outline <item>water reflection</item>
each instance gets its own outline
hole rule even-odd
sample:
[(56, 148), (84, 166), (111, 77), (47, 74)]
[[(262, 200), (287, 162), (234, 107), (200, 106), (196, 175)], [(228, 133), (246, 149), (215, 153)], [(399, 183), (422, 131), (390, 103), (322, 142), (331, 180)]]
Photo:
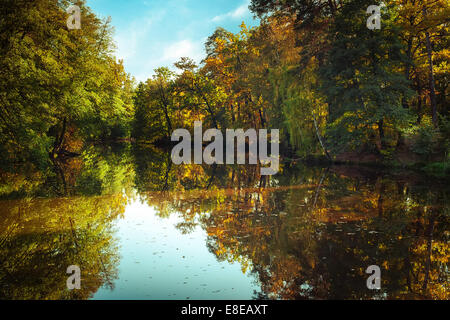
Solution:
[[(253, 166), (173, 166), (167, 153), (149, 148), (122, 146), (119, 150), (91, 148), (85, 151), (82, 157), (61, 162), (44, 172), (32, 169), (1, 171), (0, 204), (0, 297), (4, 299), (229, 299), (237, 298), (300, 299), (449, 299), (449, 272), (448, 185), (410, 172), (396, 174), (345, 167), (309, 168), (300, 164), (283, 166), (281, 174), (273, 177), (259, 175), (260, 169)], [(66, 290), (66, 267), (77, 263), (82, 269), (82, 291)], [(378, 291), (367, 290), (365, 268), (374, 264), (382, 268), (382, 289)]]
[[(116, 241), (114, 239), (111, 224), (123, 210), (126, 199), (120, 195), (115, 195), (106, 197), (82, 197), (39, 199), (5, 200), (1, 201), (0, 216), (0, 259), (1, 263), (0, 276), (0, 296), (4, 299), (86, 299), (102, 285), (106, 285), (113, 289), (118, 258)], [(66, 290), (66, 268), (71, 265), (79, 265), (83, 271), (83, 283), (82, 290), (70, 291)]]

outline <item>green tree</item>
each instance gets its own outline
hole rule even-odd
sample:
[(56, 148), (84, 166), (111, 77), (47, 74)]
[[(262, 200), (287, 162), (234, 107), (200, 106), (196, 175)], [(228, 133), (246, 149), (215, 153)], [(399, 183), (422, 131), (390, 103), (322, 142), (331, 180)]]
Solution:
[[(330, 144), (337, 153), (363, 146), (378, 144), (381, 151), (386, 151), (389, 146), (395, 145), (396, 133), (407, 125), (410, 118), (406, 109), (402, 108), (402, 98), (410, 94), (409, 84), (398, 66), (405, 60), (404, 49), (400, 41), (398, 30), (394, 23), (396, 16), (391, 7), (386, 9), (382, 17), (383, 25), (381, 30), (371, 30), (366, 27), (366, 21), (368, 17), (365, 13), (368, 6), (373, 3), (365, 0), (354, 0), (346, 2), (335, 19), (331, 34), (331, 48), (328, 53), (326, 62), (321, 69), (323, 91), (326, 97), (329, 108), (329, 120), (328, 137)], [(389, 136), (395, 142), (388, 141), (387, 130), (393, 133)]]
[(2, 106), (0, 113), (0, 143), (4, 157), (14, 159), (33, 159), (45, 163), (50, 153), (53, 158), (65, 153), (65, 140), (69, 134), (78, 135), (84, 141), (111, 135), (111, 128), (118, 127), (120, 121), (130, 118), (132, 111), (131, 96), (132, 80), (124, 71), (122, 63), (113, 57), (112, 30), (109, 19), (102, 21), (94, 15), (84, 1), (75, 2), (81, 9), (82, 28), (77, 30), (68, 30), (66, 23), (68, 15), (64, 10), (73, 2), (53, 0), (20, 1), (5, 0), (0, 5), (0, 57), (0, 99)]

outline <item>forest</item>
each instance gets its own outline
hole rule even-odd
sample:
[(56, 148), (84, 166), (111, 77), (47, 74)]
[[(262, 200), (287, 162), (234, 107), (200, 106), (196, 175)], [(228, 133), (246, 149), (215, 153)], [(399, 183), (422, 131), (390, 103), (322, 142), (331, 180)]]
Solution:
[(381, 11), (381, 27), (378, 31), (367, 28), (367, 8), (378, 1), (371, 0), (320, 1), (270, 0), (252, 0), (250, 10), (261, 20), (258, 27), (249, 28), (243, 22), (237, 34), (219, 27), (205, 42), (205, 58), (199, 64), (188, 57), (181, 57), (173, 66), (161, 66), (148, 81), (137, 83), (114, 54), (113, 23), (110, 19), (99, 19), (83, 0), (77, 2), (81, 9), (83, 25), (81, 29), (69, 30), (66, 25), (67, 15), (65, 9), (73, 2), (64, 0), (3, 0), (0, 6), (0, 71), (0, 141), (1, 163), (4, 167), (28, 162), (42, 169), (61, 158), (75, 157), (90, 144), (119, 141), (166, 146), (173, 131), (178, 128), (192, 129), (194, 121), (203, 121), (204, 126), (221, 130), (229, 128), (280, 129), (280, 150), (284, 160), (301, 159), (353, 163), (360, 163), (419, 168), (442, 175), (448, 174), (450, 168), (449, 151), (449, 36), (450, 4), (448, 0), (386, 0)]
[[(449, 194), (446, 180), (429, 180), (424, 182), (418, 174), (403, 173), (393, 176), (384, 176), (372, 168), (360, 172), (352, 166), (335, 166), (331, 168), (307, 167), (300, 164), (287, 168), (274, 179), (260, 174), (255, 166), (221, 166), (199, 165), (173, 166), (169, 155), (162, 150), (147, 148), (130, 148), (123, 149), (90, 148), (81, 158), (71, 158), (58, 168), (58, 175), (17, 172), (1, 178), (0, 199), (0, 299), (89, 299), (103, 286), (120, 292), (119, 263), (121, 259), (115, 221), (132, 214), (127, 206), (135, 201), (148, 205), (146, 213), (150, 215), (153, 207), (158, 218), (171, 224), (174, 216), (180, 217), (175, 226), (180, 234), (192, 235), (200, 228), (207, 234), (205, 246), (218, 261), (238, 265), (243, 273), (250, 273), (261, 288), (256, 299), (369, 299), (385, 295), (391, 299), (448, 299), (448, 260), (449, 254), (448, 237)], [(383, 267), (383, 291), (373, 293), (365, 287), (365, 265), (375, 263)], [(64, 270), (73, 263), (83, 267), (83, 290), (68, 291), (65, 286), (67, 277)], [(148, 244), (145, 254), (153, 258), (154, 244)], [(153, 268), (153, 264), (145, 264), (146, 275)], [(184, 279), (186, 275), (171, 273), (171, 277)], [(220, 277), (227, 277), (227, 270), (220, 269)], [(145, 234), (152, 234), (152, 229), (145, 229)], [(169, 283), (166, 276), (162, 283)]]
[[(148, 236), (153, 230), (135, 231), (120, 237), (118, 223), (134, 213), (132, 205), (139, 204), (148, 218), (153, 213), (170, 224), (177, 215), (175, 227), (179, 234), (205, 233), (205, 246), (218, 262), (235, 263), (260, 286), (253, 299), (448, 299), (449, 206), (450, 144), (449, 94), (450, 56), (449, 44), (450, 0), (384, 0), (381, 9), (381, 29), (368, 29), (368, 6), (382, 4), (376, 0), (252, 0), (249, 8), (260, 24), (252, 28), (242, 23), (237, 34), (219, 27), (206, 39), (203, 61), (181, 56), (173, 66), (160, 66), (148, 80), (139, 82), (126, 69), (124, 61), (117, 58), (114, 37), (114, 20), (99, 18), (85, 1), (51, 0), (1, 0), (0, 11), (0, 299), (90, 299), (105, 287), (126, 297), (128, 287), (137, 293), (138, 284), (124, 284), (121, 245), (135, 234)], [(171, 157), (172, 133), (181, 128), (193, 132), (195, 121), (201, 121), (204, 129), (278, 129), (280, 134), (280, 172), (274, 176), (262, 176), (259, 165), (175, 164)], [(156, 239), (144, 252), (133, 254), (132, 272), (140, 265), (147, 273), (138, 282), (145, 283), (155, 266), (165, 267), (164, 260), (156, 260)], [(374, 293), (366, 288), (366, 266), (374, 264), (383, 267), (382, 290)], [(67, 291), (67, 265), (81, 265), (83, 272), (83, 290)], [(166, 266), (164, 282), (180, 276), (179, 297), (185, 290), (193, 298), (206, 287), (185, 286), (185, 273), (172, 271)], [(66, 8), (74, 4), (81, 8), (81, 29), (68, 29)], [(185, 259), (189, 253), (176, 251), (170, 264), (190, 263), (195, 267), (200, 258)], [(216, 278), (230, 279), (228, 265), (223, 264)], [(210, 286), (211, 296), (227, 286)], [(158, 241), (165, 245), (171, 242), (162, 237)]]

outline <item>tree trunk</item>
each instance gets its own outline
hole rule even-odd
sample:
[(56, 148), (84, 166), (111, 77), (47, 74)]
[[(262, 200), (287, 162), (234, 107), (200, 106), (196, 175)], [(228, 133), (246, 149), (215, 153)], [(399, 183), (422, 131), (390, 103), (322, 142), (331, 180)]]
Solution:
[(167, 124), (167, 130), (168, 136), (169, 138), (172, 134), (172, 126), (170, 118), (168, 114), (168, 112), (167, 107), (164, 107), (164, 112)]
[(385, 138), (384, 129), (383, 127), (384, 123), (383, 119), (382, 119), (378, 121), (378, 128), (380, 139), (381, 150), (385, 150), (386, 149), (386, 145)]
[(159, 83), (159, 91), (161, 103), (165, 117), (167, 124), (167, 132), (169, 139), (172, 133), (172, 124), (170, 118), (168, 109), (169, 107), (169, 102), (164, 91), (164, 89), (161, 83)]
[(381, 178), (381, 184), (379, 190), (379, 194), (377, 206), (378, 212), (378, 217), (381, 218), (383, 217), (383, 198), (385, 191), (385, 185)]
[(59, 153), (60, 150), (64, 141), (65, 132), (66, 132), (67, 123), (67, 119), (68, 118), (64, 117), (62, 125), (62, 129), (60, 134), (56, 141), (55, 142), (54, 147), (52, 152), (52, 156), (53, 156), (58, 153)]
[(265, 120), (263, 116), (262, 112), (260, 108), (258, 108), (259, 116), (260, 116), (261, 126), (264, 127), (265, 125)]
[(419, 77), (416, 68), (414, 68), (414, 73), (416, 74), (415, 81), (415, 87), (417, 94), (418, 99), (417, 102), (417, 116), (418, 114), (417, 120), (417, 124), (420, 124), (421, 122), (422, 114), (422, 104), (423, 100), (422, 95), (422, 85)]
[(314, 113), (312, 112), (314, 123), (316, 134), (320, 144), (325, 153), (325, 154), (330, 161), (332, 160), (331, 156), (330, 155), (325, 147), (320, 134), (317, 123)]
[[(435, 90), (435, 82), (433, 69), (432, 52), (432, 48), (431, 44), (430, 35), (428, 31), (425, 32), (426, 40), (426, 45), (428, 58), (429, 70), (429, 76), (430, 94), (430, 98), (432, 113), (432, 118), (434, 126), (437, 127), (438, 123), (437, 114), (436, 95)], [(426, 17), (426, 10), (424, 7), (423, 12), (425, 19)]]
[(202, 90), (196, 85), (197, 92), (199, 92), (207, 107), (208, 112), (209, 112), (215, 129), (218, 129), (218, 126), (216, 118), (214, 113), (209, 103), (207, 98), (204, 94)]
[(427, 252), (427, 260), (425, 270), (425, 275), (424, 282), (422, 288), (424, 292), (427, 288), (429, 280), (429, 276), (431, 267), (432, 245), (433, 239), (434, 225), (435, 219), (434, 212), (432, 212), (430, 219), (428, 230)]
[[(405, 69), (405, 76), (408, 81), (410, 80), (411, 69), (411, 65), (410, 61), (412, 60), (411, 54), (412, 50), (412, 39), (411, 36), (408, 40), (407, 52), (407, 56), (409, 60), (406, 62)], [(402, 100), (402, 104), (403, 108), (407, 109), (409, 108), (408, 103), (408, 102), (405, 95), (403, 95)]]

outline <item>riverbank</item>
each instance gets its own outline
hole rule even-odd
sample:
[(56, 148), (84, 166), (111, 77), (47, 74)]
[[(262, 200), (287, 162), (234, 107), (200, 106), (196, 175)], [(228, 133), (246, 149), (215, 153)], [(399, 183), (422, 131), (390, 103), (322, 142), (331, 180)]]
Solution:
[(336, 156), (331, 162), (325, 155), (311, 155), (301, 158), (293, 158), (285, 157), (283, 162), (302, 162), (308, 165), (325, 165), (348, 166), (366, 167), (383, 169), (384, 170), (406, 170), (415, 171), (419, 173), (439, 178), (446, 178), (450, 176), (450, 161), (437, 158), (430, 161), (426, 161), (413, 155), (408, 159), (404, 153), (401, 157), (382, 157), (381, 155), (369, 154), (347, 153)]

